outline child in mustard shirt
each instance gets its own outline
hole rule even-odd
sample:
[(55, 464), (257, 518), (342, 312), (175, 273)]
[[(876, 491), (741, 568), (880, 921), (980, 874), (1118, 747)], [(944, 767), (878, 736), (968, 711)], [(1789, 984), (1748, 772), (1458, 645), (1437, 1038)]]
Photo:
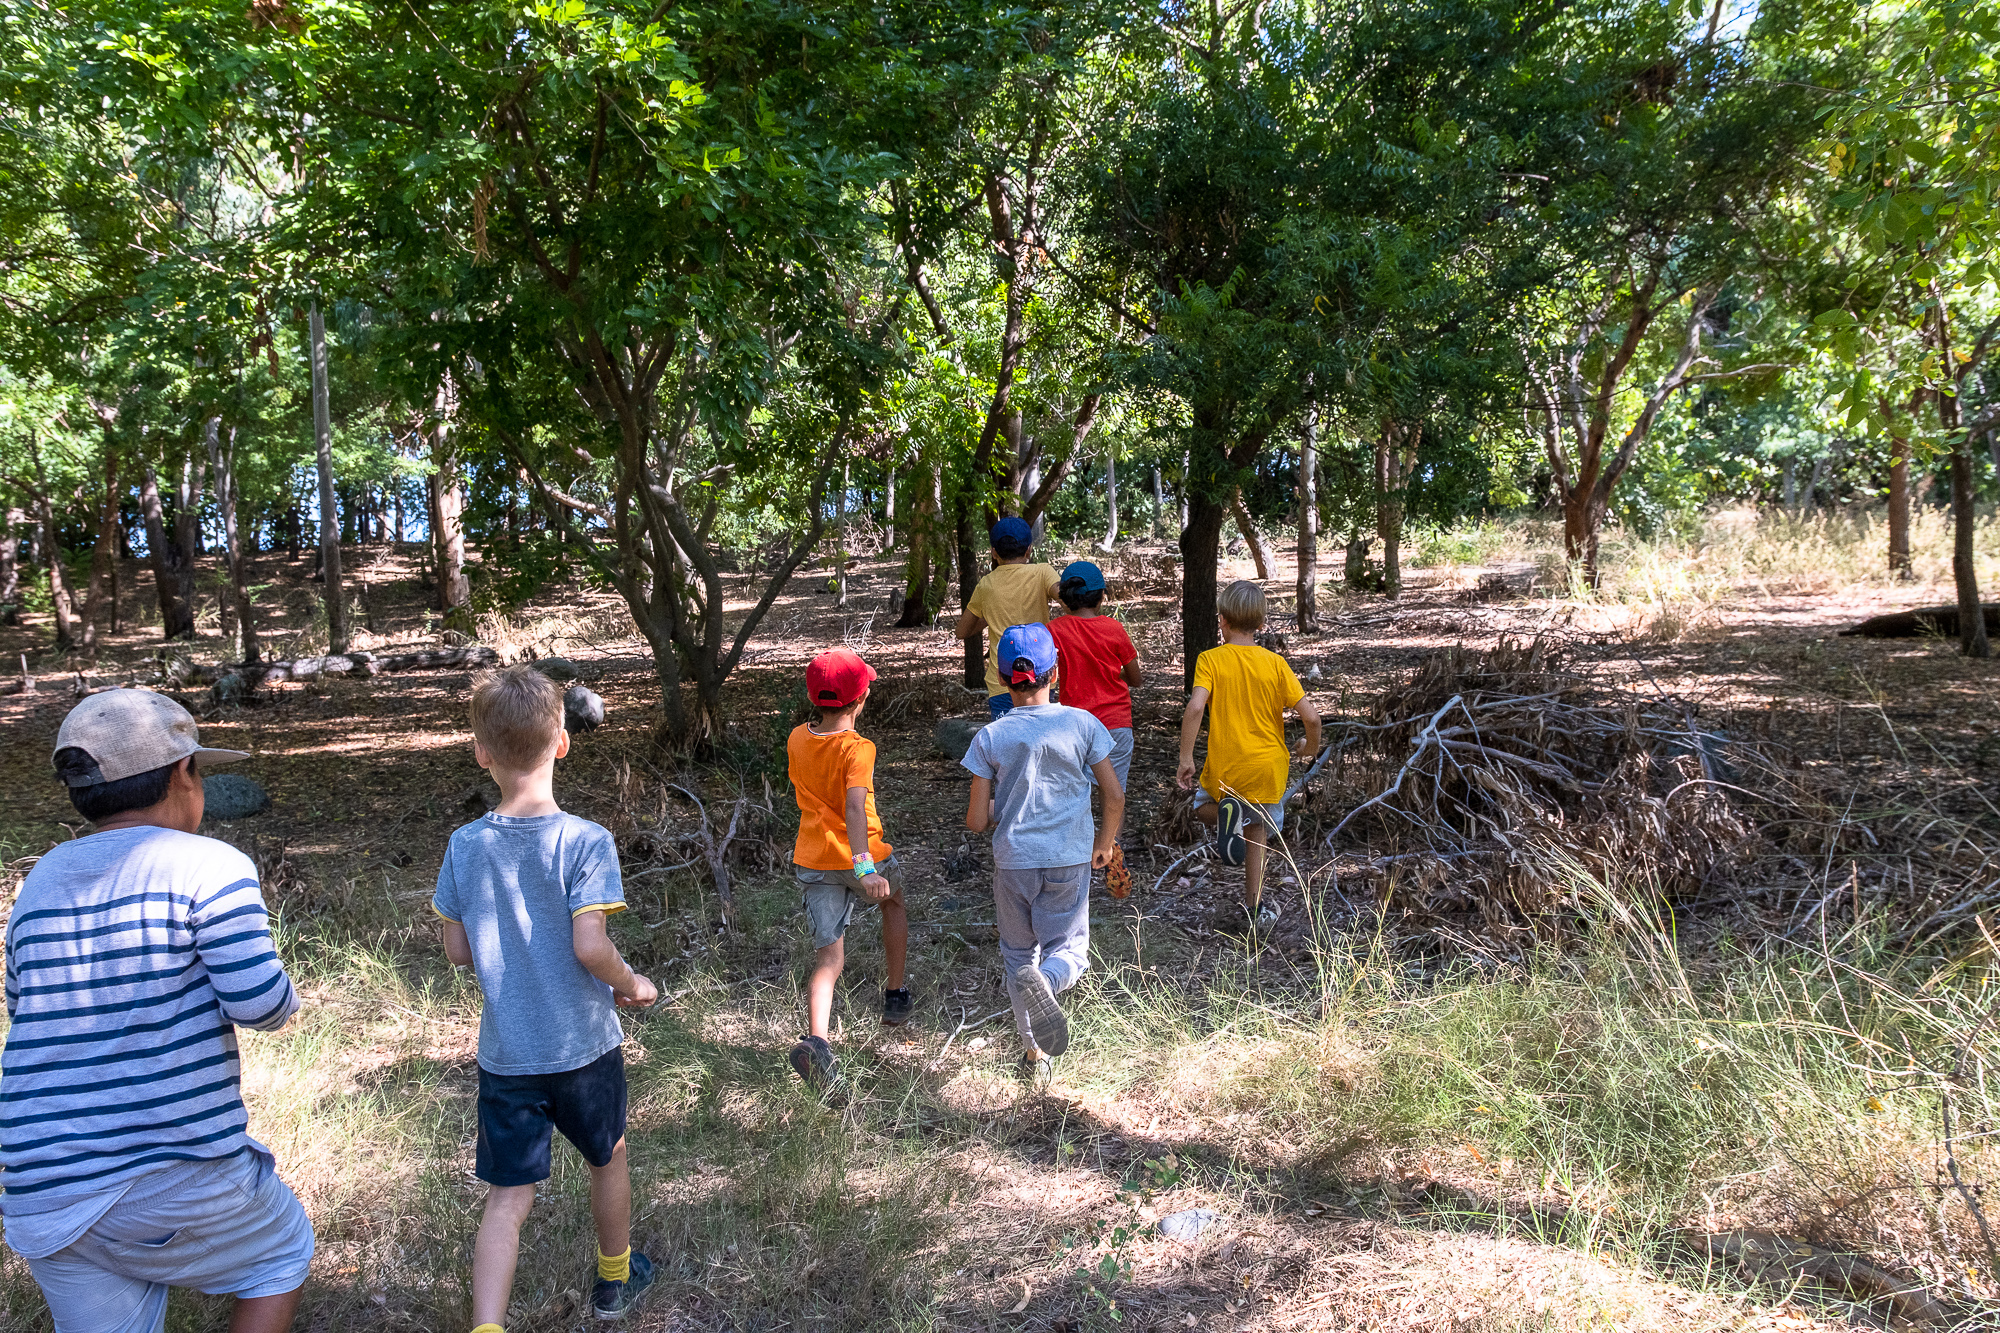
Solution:
[(1052, 565), (1029, 562), (1033, 531), (1024, 519), (1009, 516), (994, 523), (989, 534), (995, 568), (980, 580), (954, 628), (955, 637), (964, 641), (989, 628), (995, 636), (986, 656), (985, 674), (990, 716), (997, 719), (1012, 707), (1008, 685), (1003, 680), (998, 658), (998, 637), (1012, 625), (1048, 622), (1048, 604), (1057, 594), (1061, 579)]
[(876, 747), (855, 729), (876, 673), (856, 654), (839, 648), (820, 655), (807, 668), (807, 687), (820, 720), (795, 727), (787, 743), (789, 774), (802, 817), (793, 857), (817, 956), (807, 986), (809, 1032), (790, 1050), (790, 1066), (809, 1087), (824, 1093), (839, 1081), (839, 1068), (828, 1039), (833, 990), (844, 968), (844, 935), (857, 907), (865, 902), (879, 906), (887, 973), (882, 1022), (895, 1027), (908, 1022), (912, 1003), (905, 982), (908, 925), (892, 847), (886, 843), (872, 790)]
[[(1283, 829), (1283, 799), (1292, 755), (1317, 753), (1322, 722), (1285, 659), (1255, 643), (1255, 635), (1265, 621), (1265, 596), (1258, 584), (1239, 580), (1223, 590), (1217, 600), (1223, 644), (1203, 652), (1197, 660), (1193, 690), (1183, 718), (1177, 786), (1195, 791), (1195, 817), (1216, 829), (1218, 851), (1226, 864), (1245, 866), (1244, 907), (1252, 927), (1267, 928), (1279, 919), (1278, 905), (1261, 900), (1264, 854), (1268, 834)], [(1212, 703), (1207, 758), (1197, 786), (1194, 749), (1204, 715)], [(1284, 742), (1284, 713), (1294, 711), (1305, 725), (1305, 736), (1294, 752)]]

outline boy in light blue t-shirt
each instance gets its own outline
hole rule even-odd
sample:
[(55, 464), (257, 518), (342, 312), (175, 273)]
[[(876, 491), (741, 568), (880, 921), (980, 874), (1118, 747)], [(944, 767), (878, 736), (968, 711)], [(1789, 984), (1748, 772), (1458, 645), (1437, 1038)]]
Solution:
[[(965, 826), (974, 833), (993, 827), (996, 923), (1008, 988), (1023, 1046), (1021, 1074), (1034, 1088), (1046, 1087), (1052, 1073), (1052, 1059), (1068, 1049), (1068, 1021), (1055, 996), (1074, 985), (1088, 967), (1088, 895), (1092, 868), (1106, 867), (1123, 814), (1124, 793), (1111, 759), (1114, 744), (1108, 730), (1090, 712), (1049, 702), (1058, 653), (1048, 625), (1034, 623), (1012, 626), (999, 638), (998, 659), (1010, 692), (1010, 708), (977, 733), (962, 762), (973, 776)], [(1091, 806), (1092, 781), (1102, 793), (1102, 826), (1093, 832)]]
[(481, 1018), (476, 1176), (491, 1186), (475, 1246), (473, 1265), (473, 1333), (503, 1333), (523, 1224), (533, 1204), (535, 1184), (550, 1176), (553, 1132), (559, 1129), (588, 1161), (599, 1251), (592, 1309), (603, 1320), (623, 1317), (652, 1280), (652, 1264), (630, 1247), (630, 1185), (624, 1136), (627, 1102), (618, 1008), (651, 1005), (657, 988), (627, 965), (605, 931), (608, 915), (626, 909), (614, 840), (603, 827), (561, 811), (552, 795), (553, 768), (568, 749), (561, 692), (547, 677), (523, 665), (486, 676), (475, 685), (471, 710), (475, 757), (499, 785), (502, 800), (492, 813), (454, 832), (440, 871), (433, 907), (444, 919), (444, 949), (454, 966), (473, 965), (486, 997)]

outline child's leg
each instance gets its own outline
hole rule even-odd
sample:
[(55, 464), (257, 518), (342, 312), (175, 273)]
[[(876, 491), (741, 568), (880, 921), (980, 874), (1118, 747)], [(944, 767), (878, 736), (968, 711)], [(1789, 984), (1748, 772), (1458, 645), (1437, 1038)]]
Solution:
[(814, 966), (807, 983), (807, 1002), (810, 1035), (825, 1038), (829, 1035), (830, 1014), (834, 988), (844, 968), (844, 939), (837, 937), (832, 943), (816, 950)]
[(1036, 963), (1039, 950), (1030, 903), (1033, 896), (1039, 893), (1041, 872), (1033, 869), (996, 868), (994, 883), (995, 920), (1006, 988), (1023, 1045), (1030, 1055), (1039, 1055), (1023, 997), (1017, 991), (1013, 976), (1019, 967)]
[(591, 1202), (599, 1254), (614, 1258), (626, 1253), (630, 1246), (631, 1191), (625, 1138), (621, 1137), (613, 1150), (611, 1160), (602, 1167), (591, 1167)]
[(901, 990), (905, 988), (908, 933), (907, 911), (899, 888), (891, 896), (878, 904), (881, 916), (882, 941), (885, 955), (885, 987), (889, 990)]
[(532, 1207), (535, 1187), (531, 1185), (490, 1187), (475, 1245), (473, 1264), (473, 1323), (504, 1325), (517, 1263), (520, 1230)]
[(1087, 862), (1081, 866), (1040, 871), (1041, 883), (1031, 912), (1040, 952), (1040, 968), (1057, 994), (1071, 988), (1088, 968), (1090, 867)]
[(1247, 826), (1244, 831), (1247, 842), (1245, 857), (1244, 903), (1254, 913), (1260, 902), (1267, 836), (1267, 828), (1261, 821), (1251, 819), (1245, 821)]

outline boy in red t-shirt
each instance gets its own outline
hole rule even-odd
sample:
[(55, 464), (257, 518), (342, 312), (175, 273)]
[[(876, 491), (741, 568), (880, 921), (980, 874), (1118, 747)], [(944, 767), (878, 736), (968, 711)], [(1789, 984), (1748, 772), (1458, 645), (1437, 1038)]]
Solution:
[[(1137, 652), (1121, 622), (1100, 612), (1107, 585), (1100, 567), (1089, 561), (1076, 561), (1064, 567), (1057, 594), (1069, 613), (1048, 624), (1058, 650), (1058, 680), (1061, 703), (1093, 713), (1110, 733), (1114, 747), (1110, 757), (1123, 791), (1128, 790), (1128, 775), (1134, 748), (1131, 690), (1144, 682)], [(1111, 862), (1106, 872), (1106, 889), (1115, 899), (1129, 896), (1131, 879), (1119, 845), (1114, 841)]]
[(817, 954), (807, 987), (809, 1032), (791, 1050), (790, 1064), (808, 1086), (823, 1092), (836, 1085), (840, 1074), (828, 1040), (833, 989), (844, 968), (844, 935), (857, 907), (866, 902), (879, 906), (886, 970), (883, 1023), (897, 1027), (910, 1019), (911, 999), (904, 980), (908, 927), (892, 848), (885, 840), (872, 789), (876, 747), (855, 729), (876, 673), (853, 652), (838, 648), (816, 657), (806, 670), (808, 693), (820, 719), (794, 728), (787, 742), (789, 774), (801, 816), (793, 860)]

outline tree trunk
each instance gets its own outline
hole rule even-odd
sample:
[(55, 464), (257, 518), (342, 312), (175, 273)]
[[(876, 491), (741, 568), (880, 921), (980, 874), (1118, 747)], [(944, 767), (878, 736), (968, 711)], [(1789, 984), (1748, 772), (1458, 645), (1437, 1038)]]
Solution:
[(1270, 559), (1264, 543), (1256, 526), (1248, 514), (1239, 489), (1232, 494), (1230, 505), (1231, 514), (1252, 555), (1258, 580), (1267, 581), (1272, 578)]
[(104, 451), (105, 493), (92, 558), (92, 564), (82, 616), (83, 643), (87, 650), (95, 647), (97, 614), (108, 593), (112, 608), (110, 632), (116, 633), (116, 552), (119, 528), (118, 458), (112, 442), (107, 438)]
[(937, 558), (940, 565), (948, 564), (937, 538), (937, 512), (935, 500), (938, 473), (934, 467), (931, 471), (932, 485), (928, 493), (923, 489), (919, 472), (919, 487), (905, 525), (905, 541), (908, 549), (903, 604), (896, 628), (914, 628), (926, 626), (933, 622), (936, 605), (931, 601), (933, 548), (937, 548)]
[(205, 462), (190, 452), (182, 458), (181, 476), (176, 493), (176, 509), (173, 526), (173, 539), (179, 550), (179, 566), (182, 572), (181, 589), (192, 620), (196, 596), (197, 559), (202, 553), (199, 509), (206, 482)]
[(1106, 533), (1098, 548), (1108, 554), (1116, 548), (1119, 532), (1119, 515), (1115, 453), (1114, 449), (1107, 449), (1105, 463), (1105, 482), (1108, 510)]
[(316, 300), (309, 307), (309, 320), (313, 421), (316, 446), (320, 511), (320, 542), (329, 632), (329, 653), (346, 653), (349, 640), (346, 600), (341, 576), (340, 527), (331, 451), (328, 364), (323, 318)]
[(449, 376), (440, 381), (434, 400), (434, 420), (430, 445), (431, 476), (428, 480), (431, 536), (436, 576), (436, 608), (449, 616), (469, 602), (469, 580), (465, 572), (465, 543), (463, 525), (464, 496), (450, 434), (455, 389)]
[(43, 556), (47, 565), (49, 587), (55, 622), (55, 647), (60, 651), (67, 651), (75, 645), (74, 610), (69, 588), (63, 550), (60, 544), (54, 508), (44, 495), (40, 499)]
[(1220, 535), (1228, 508), (1219, 500), (1204, 495), (1187, 497), (1188, 519), (1178, 541), (1183, 564), (1183, 665), (1184, 689), (1192, 690), (1196, 661), (1200, 654), (1218, 643), (1217, 610), (1217, 568), (1219, 561)]
[(20, 544), (19, 532), (26, 516), (20, 508), (10, 505), (5, 509), (4, 526), (0, 526), (0, 624), (11, 626), (18, 625), (20, 608), (19, 574)]
[[(1910, 544), (1912, 497), (1910, 482), (1910, 452), (1907, 434), (1891, 429), (1890, 434), (1892, 453), (1888, 502), (1888, 563), (1891, 576), (1906, 581), (1914, 578)], [(1878, 401), (1885, 418), (1892, 422), (1896, 420), (1897, 408), (1885, 398)], [(1913, 394), (1908, 409), (1913, 416), (1920, 408), (1924, 391), (1920, 389)]]
[[(973, 532), (971, 499), (962, 494), (958, 501), (955, 517), (956, 552), (958, 567), (960, 610), (966, 610), (979, 578)], [(964, 641), (963, 680), (967, 688), (984, 691), (986, 687), (984, 631), (972, 635)]]
[(1318, 633), (1317, 605), (1318, 513), (1317, 480), (1317, 410), (1309, 409), (1303, 421), (1298, 469), (1298, 532), (1296, 566), (1296, 628), (1301, 634)]
[(845, 609), (848, 598), (847, 557), (847, 518), (848, 494), (851, 481), (851, 463), (844, 459), (841, 466), (841, 489), (836, 503), (834, 540), (835, 551), (836, 608)]
[(236, 427), (231, 426), (226, 444), (219, 438), (218, 423), (211, 419), (207, 438), (214, 489), (224, 534), (224, 554), (230, 586), (230, 600), (233, 610), (237, 661), (254, 666), (261, 661), (260, 647), (256, 636), (254, 610), (248, 584), (245, 554), (239, 528), (237, 476), (234, 467), (234, 454), (237, 437)]
[(1400, 441), (1396, 424), (1385, 421), (1375, 448), (1376, 518), (1376, 535), (1383, 545), (1382, 563), (1384, 591), (1391, 598), (1399, 596), (1401, 588), (1400, 565), (1400, 536), (1403, 523), (1403, 512)]
[(164, 637), (169, 640), (194, 637), (193, 606), (183, 589), (190, 584), (179, 564), (181, 549), (168, 535), (159, 491), (157, 471), (152, 458), (142, 452), (141, 511), (147, 540), (149, 563), (155, 578), (156, 595), (162, 616)]
[(896, 546), (896, 472), (894, 463), (892, 458), (884, 467), (884, 528), (883, 551), (887, 552)]
[(1181, 481), (1178, 489), (1177, 504), (1177, 518), (1180, 531), (1186, 531), (1190, 521), (1190, 512), (1189, 495), (1191, 461), (1189, 451), (1183, 451)]
[(1150, 469), (1150, 486), (1153, 503), (1153, 511), (1151, 524), (1152, 534), (1156, 539), (1163, 527), (1166, 510), (1162, 473), (1157, 464)]
[[(1956, 395), (1940, 393), (1938, 399), (1940, 421), (1953, 443), (1950, 464), (1951, 503), (1953, 522), (1953, 551), (1952, 564), (1959, 615), (1959, 633), (1962, 655), (1974, 658), (1990, 658), (1992, 651), (1979, 598), (1975, 546), (1976, 522), (1973, 443), (1970, 434), (1959, 430), (1959, 403)], [(1944, 365), (1952, 365), (1947, 341)]]

